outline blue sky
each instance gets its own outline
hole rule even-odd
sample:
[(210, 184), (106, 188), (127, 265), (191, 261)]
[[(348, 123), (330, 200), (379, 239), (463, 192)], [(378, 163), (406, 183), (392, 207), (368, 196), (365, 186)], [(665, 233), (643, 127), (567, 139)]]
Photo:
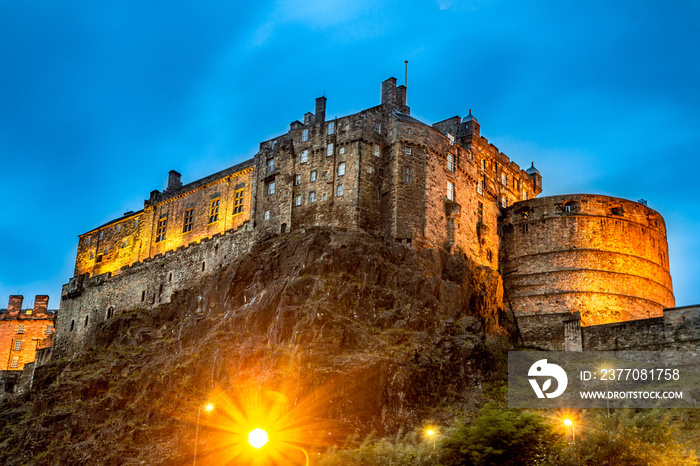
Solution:
[(380, 81), (392, 76), (403, 82), (405, 60), (409, 60), (408, 101), (414, 116), (429, 124), (473, 109), (482, 126), (482, 134), (524, 168), (533, 160), (544, 176), (544, 196), (566, 193), (601, 193), (635, 200), (643, 198), (666, 218), (677, 306), (700, 303), (700, 219), (696, 206), (700, 193), (700, 2), (676, 1), (669, 6), (656, 1), (600, 2), (411, 1), (203, 2), (151, 2), (139, 1), (61, 2), (0, 0), (0, 195), (4, 201), (0, 224), (0, 307), (6, 307), (8, 295), (21, 293), (30, 306), (35, 294), (50, 294), (50, 308), (58, 308), (61, 286), (72, 276), (78, 235), (129, 210), (139, 210), (151, 190), (164, 188), (168, 170), (177, 169), (186, 183), (254, 156), (259, 142), (287, 131), (289, 123), (314, 110), (314, 98), (328, 96), (327, 116), (345, 115), (379, 104)]

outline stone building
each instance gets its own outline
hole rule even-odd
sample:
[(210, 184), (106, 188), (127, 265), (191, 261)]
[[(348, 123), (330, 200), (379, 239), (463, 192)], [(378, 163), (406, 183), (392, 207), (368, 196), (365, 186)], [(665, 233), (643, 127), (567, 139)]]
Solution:
[(542, 177), (534, 164), (525, 171), (480, 135), (480, 124), (471, 112), (428, 125), (412, 117), (407, 102), (407, 89), (391, 78), (381, 84), (381, 104), (349, 116), (326, 119), (326, 97), (316, 98), (315, 111), (290, 124), (289, 132), (263, 142), (252, 159), (183, 186), (178, 172), (170, 171), (166, 190), (151, 192), (141, 211), (129, 213), (80, 236), (74, 277), (64, 286), (57, 326), (56, 352), (63, 353), (80, 348), (93, 325), (129, 308), (157, 306), (201, 275), (209, 273), (249, 250), (258, 236), (270, 234), (283, 234), (313, 226), (330, 226), (362, 231), (412, 247), (437, 247), (461, 252), (479, 264), (502, 272), (508, 302), (520, 322), (521, 333), (536, 340), (552, 328), (540, 326), (543, 321), (564, 336), (564, 321), (583, 326), (644, 318), (660, 318), (664, 309), (674, 306), (663, 217), (638, 203), (597, 195), (574, 195), (535, 199), (542, 190)]
[(0, 309), (0, 371), (22, 371), (26, 365), (35, 361), (37, 350), (51, 347), (54, 333), (54, 323), (55, 311), (47, 309), (49, 296), (45, 295), (36, 295), (33, 309), (22, 309), (24, 296), (18, 295), (12, 295), (9, 299), (8, 309)]

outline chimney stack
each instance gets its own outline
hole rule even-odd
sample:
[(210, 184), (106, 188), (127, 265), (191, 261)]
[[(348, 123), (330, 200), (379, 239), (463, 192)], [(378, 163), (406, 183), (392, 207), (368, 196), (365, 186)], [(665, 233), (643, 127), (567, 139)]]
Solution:
[(44, 315), (47, 309), (49, 297), (48, 295), (36, 295), (35, 300), (33, 311), (33, 315)]
[(396, 105), (396, 78), (392, 77), (382, 82), (381, 95), (381, 104), (387, 105), (390, 109), (394, 109)]
[(169, 171), (167, 186), (166, 190), (171, 191), (179, 188), (182, 186), (181, 179), (181, 174), (174, 170)]
[(326, 100), (327, 100), (325, 96), (316, 99), (315, 115), (316, 123), (322, 123), (325, 121), (326, 105)]
[(23, 301), (23, 295), (11, 295), (9, 298), (9, 302), (7, 312), (7, 317), (18, 317), (22, 307)]

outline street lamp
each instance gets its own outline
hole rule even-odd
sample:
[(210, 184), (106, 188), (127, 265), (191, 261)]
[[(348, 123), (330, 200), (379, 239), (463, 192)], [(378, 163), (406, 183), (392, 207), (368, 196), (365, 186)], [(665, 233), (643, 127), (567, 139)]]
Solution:
[(197, 413), (197, 417), (196, 430), (194, 446), (193, 466), (196, 466), (197, 442), (198, 442), (198, 432), (200, 417), (201, 409), (204, 408), (206, 412), (211, 412), (215, 406), (209, 403), (204, 405), (199, 405)]
[(575, 426), (572, 420), (571, 420), (567, 418), (567, 419), (564, 420), (564, 424), (567, 426), (571, 426), (572, 430), (572, 443), (575, 442)]
[(436, 433), (434, 430), (430, 429), (425, 432), (428, 438), (432, 440), (434, 453), (436, 452), (436, 441), (435, 436), (436, 438)]
[[(260, 449), (268, 443), (269, 437), (266, 431), (260, 428), (254, 428), (248, 435), (248, 442), (253, 448)], [(309, 458), (308, 454), (305, 449), (297, 445), (290, 443), (278, 440), (278, 442), (283, 444), (297, 449), (301, 451), (305, 456), (306, 466), (309, 466)]]

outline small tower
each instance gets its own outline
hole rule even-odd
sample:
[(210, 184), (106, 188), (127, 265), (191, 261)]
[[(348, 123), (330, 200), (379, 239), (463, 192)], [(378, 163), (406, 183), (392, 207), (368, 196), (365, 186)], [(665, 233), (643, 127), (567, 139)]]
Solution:
[(534, 190), (538, 195), (542, 190), (542, 177), (540, 173), (534, 166), (534, 162), (532, 162), (531, 167), (526, 170), (526, 172), (533, 181)]
[(462, 124), (466, 126), (467, 136), (476, 136), (476, 137), (480, 136), (480, 125), (478, 121), (472, 114), (472, 110), (470, 108), (469, 114), (462, 119)]

